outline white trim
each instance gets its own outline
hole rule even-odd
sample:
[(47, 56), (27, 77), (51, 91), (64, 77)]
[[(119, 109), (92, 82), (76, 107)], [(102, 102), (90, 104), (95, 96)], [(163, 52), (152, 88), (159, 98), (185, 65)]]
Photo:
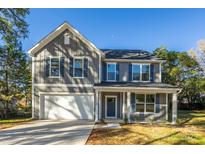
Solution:
[(102, 119), (102, 92), (99, 92), (98, 96), (99, 94), (99, 119)]
[(123, 120), (125, 119), (125, 92), (123, 92), (123, 99), (122, 108)]
[(41, 86), (54, 87), (93, 87), (93, 84), (34, 84), (34, 86)]
[(104, 59), (105, 62), (127, 62), (142, 63), (158, 63), (165, 62), (165, 60), (146, 60), (132, 59)]
[[(117, 78), (117, 67), (116, 69), (117, 65), (118, 64), (111, 62), (113, 63), (108, 62), (110, 63), (106, 63), (106, 74), (107, 78), (106, 76), (106, 81), (115, 82), (116, 82)], [(113, 80), (108, 80), (108, 65), (110, 64), (114, 64), (115, 66), (115, 79)]]
[[(73, 57), (73, 78), (84, 78), (84, 56), (82, 57)], [(77, 59), (81, 59), (82, 61), (82, 76), (80, 77), (76, 77), (75, 74), (75, 69), (74, 64), (75, 66), (75, 60)]]
[[(131, 72), (132, 78), (132, 82), (150, 82), (150, 74), (151, 76), (150, 72), (151, 66), (150, 68), (150, 63), (132, 63), (132, 74)], [(148, 65), (149, 67), (149, 80), (146, 81), (142, 80), (142, 69), (143, 65)], [(133, 80), (133, 66), (135, 65), (139, 65), (140, 67), (140, 80)]]
[(47, 95), (45, 94), (52, 95), (94, 95), (94, 93), (82, 93), (76, 92), (76, 93), (62, 92), (39, 92), (39, 96), (42, 94)]
[(34, 81), (35, 71), (35, 67), (34, 63), (35, 61), (35, 57), (32, 57), (32, 118), (35, 118), (35, 114), (34, 116), (35, 111), (34, 111), (35, 109), (34, 104), (35, 106), (34, 100), (35, 102), (34, 95)]
[(97, 90), (95, 92), (95, 113), (94, 111), (95, 115), (95, 121), (96, 123), (99, 119), (99, 95), (97, 94), (99, 94)]
[(130, 100), (131, 96), (131, 93), (129, 92), (127, 92), (127, 107), (126, 111), (127, 115), (126, 113), (129, 124), (131, 121), (130, 117), (131, 109), (131, 98)]
[[(105, 98), (105, 118), (109, 119), (110, 118), (117, 118), (117, 96), (113, 95), (106, 95)], [(115, 115), (116, 116), (112, 117), (107, 116), (107, 98), (115, 98)]]
[(172, 98), (172, 124), (176, 124), (177, 116), (177, 93), (173, 93)]
[(122, 109), (123, 97), (122, 93), (119, 93), (119, 108), (120, 112), (119, 110), (120, 115), (120, 119), (122, 116)]
[(172, 93), (177, 91), (181, 89), (177, 88), (161, 88), (145, 87), (113, 87), (107, 86), (109, 87), (99, 86), (94, 86), (94, 88), (99, 90), (106, 91), (115, 90), (123, 92), (123, 90), (127, 91), (131, 91), (131, 92), (136, 90), (140, 90), (151, 91), (153, 92), (153, 89), (155, 92), (155, 89), (158, 93), (161, 89), (162, 92), (166, 92), (165, 91), (169, 93)]
[[(60, 73), (61, 75), (60, 68), (60, 58), (62, 57), (58, 56), (49, 56), (50, 65), (49, 66), (49, 78), (60, 78), (61, 77)], [(57, 76), (52, 76), (51, 73), (51, 60), (53, 59), (56, 58), (57, 59), (58, 57), (59, 61), (59, 75)]]
[(94, 49), (95, 52), (100, 55), (104, 55), (104, 53), (100, 50), (92, 43), (80, 34), (80, 32), (79, 32), (69, 24), (66, 22), (65, 22), (58, 27), (52, 32), (45, 37), (45, 38), (40, 41), (28, 51), (29, 55), (32, 56), (44, 46), (50, 42), (59, 35), (65, 30), (68, 29), (72, 34), (80, 39), (80, 40), (93, 49)]

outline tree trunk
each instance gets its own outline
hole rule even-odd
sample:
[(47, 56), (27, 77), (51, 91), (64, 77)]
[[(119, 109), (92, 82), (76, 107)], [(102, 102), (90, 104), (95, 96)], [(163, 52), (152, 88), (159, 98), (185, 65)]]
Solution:
[[(5, 73), (6, 79), (5, 77), (6, 83), (6, 96), (9, 96), (9, 89), (8, 76), (8, 70), (7, 69), (9, 68), (6, 68), (6, 75)], [(8, 108), (9, 100), (6, 100), (5, 104), (6, 102), (4, 110), (4, 116), (6, 120), (8, 117), (8, 110), (9, 106)]]

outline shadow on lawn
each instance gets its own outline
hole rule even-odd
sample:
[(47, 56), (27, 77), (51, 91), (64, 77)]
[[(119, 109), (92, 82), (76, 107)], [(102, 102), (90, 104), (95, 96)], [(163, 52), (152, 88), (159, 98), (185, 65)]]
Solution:
[(149, 136), (143, 133), (131, 131), (132, 130), (125, 128), (121, 128), (123, 129), (95, 129), (93, 130), (93, 134), (98, 134), (99, 139), (100, 138), (104, 138), (105, 136), (114, 137), (120, 134), (121, 136), (125, 136), (130, 134), (131, 133), (135, 133), (137, 134), (148, 138)]
[(157, 141), (158, 141), (171, 137), (180, 133), (180, 131), (179, 131), (172, 133), (168, 135), (155, 139), (152, 140), (145, 143), (144, 145), (152, 144), (153, 143)]
[(205, 127), (205, 112), (201, 111), (181, 111), (179, 114), (178, 121), (178, 125), (179, 127), (183, 127), (187, 125), (190, 125), (201, 126)]

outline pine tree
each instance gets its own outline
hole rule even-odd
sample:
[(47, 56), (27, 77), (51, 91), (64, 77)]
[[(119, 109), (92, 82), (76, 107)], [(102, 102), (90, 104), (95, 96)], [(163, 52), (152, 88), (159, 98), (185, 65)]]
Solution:
[(1, 38), (0, 45), (0, 101), (3, 105), (4, 116), (7, 115), (8, 108), (10, 103), (20, 98), (25, 96), (26, 94), (30, 93), (29, 89), (31, 85), (30, 84), (31, 77), (30, 68), (29, 68), (27, 55), (22, 51), (21, 39), (27, 37), (28, 31), (28, 25), (25, 20), (25, 16), (29, 14), (29, 9), (0, 9), (0, 40)]

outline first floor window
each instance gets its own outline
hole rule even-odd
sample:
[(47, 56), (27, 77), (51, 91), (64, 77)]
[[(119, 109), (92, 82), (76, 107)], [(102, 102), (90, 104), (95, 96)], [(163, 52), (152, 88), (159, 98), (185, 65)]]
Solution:
[(116, 64), (114, 63), (107, 63), (107, 80), (110, 81), (115, 81), (116, 79)]
[(144, 106), (145, 100), (145, 94), (136, 94), (136, 112), (144, 112), (145, 108), (145, 104)]
[(74, 61), (74, 71), (73, 69), (74, 73), (74, 77), (83, 77), (83, 59), (81, 58), (75, 58)]
[(155, 99), (155, 95), (153, 94), (146, 94), (146, 112), (154, 112), (154, 107)]
[(50, 68), (50, 73), (51, 77), (59, 77), (60, 75), (60, 62), (59, 58), (51, 58), (50, 61), (50, 65), (51, 63)]
[(155, 94), (136, 94), (136, 112), (149, 112), (153, 113), (154, 111), (155, 98)]

